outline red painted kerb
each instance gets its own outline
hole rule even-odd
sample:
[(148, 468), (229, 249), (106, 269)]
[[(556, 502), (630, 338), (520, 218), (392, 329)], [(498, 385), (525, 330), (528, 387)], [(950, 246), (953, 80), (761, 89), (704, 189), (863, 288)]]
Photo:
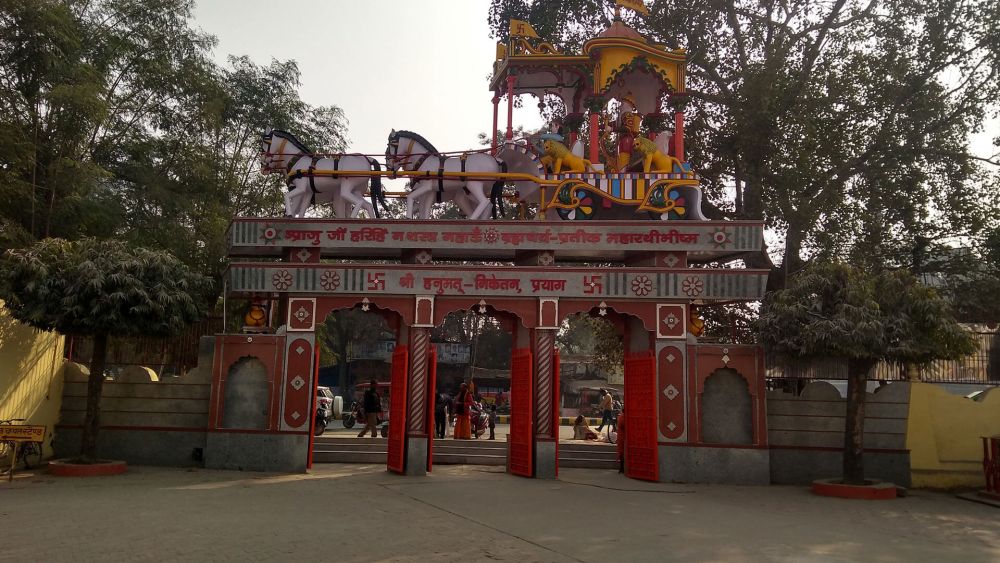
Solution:
[(892, 483), (873, 481), (866, 485), (845, 485), (838, 479), (822, 479), (813, 481), (812, 486), (812, 492), (817, 495), (850, 499), (873, 500), (889, 500), (897, 498), (897, 487)]
[(127, 472), (127, 464), (123, 461), (110, 461), (92, 464), (79, 464), (71, 463), (65, 460), (54, 460), (49, 462), (48, 467), (49, 473), (53, 475), (65, 477), (84, 477), (117, 475)]

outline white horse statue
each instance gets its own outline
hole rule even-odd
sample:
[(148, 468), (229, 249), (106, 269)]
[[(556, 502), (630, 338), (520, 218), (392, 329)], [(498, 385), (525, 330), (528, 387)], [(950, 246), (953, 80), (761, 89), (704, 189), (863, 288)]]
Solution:
[[(288, 190), (284, 197), (285, 205), (285, 215), (291, 217), (304, 217), (311, 203), (333, 203), (334, 211), (339, 218), (356, 218), (363, 209), (370, 217), (380, 217), (378, 203), (386, 204), (380, 177), (367, 174), (358, 176), (344, 175), (324, 175), (324, 171), (380, 171), (381, 167), (375, 159), (359, 155), (339, 155), (327, 157), (313, 156), (311, 151), (290, 133), (276, 129), (262, 135), (262, 151), (261, 155), (262, 173), (279, 172), (287, 175)], [(370, 177), (370, 202), (364, 199)]]
[[(502, 192), (504, 184), (503, 180), (434, 177), (441, 172), (483, 173), (484, 177), (506, 171), (506, 165), (491, 155), (480, 153), (467, 153), (460, 156), (443, 156), (421, 135), (408, 131), (393, 131), (389, 135), (386, 153), (386, 168), (391, 171), (417, 171), (429, 173), (427, 178), (412, 178), (409, 184), (410, 190), (406, 197), (408, 218), (429, 219), (432, 203), (447, 200), (454, 201), (469, 219), (487, 219), (491, 213), (495, 217), (498, 209), (503, 214)], [(414, 203), (418, 203), (420, 208), (419, 214), (414, 215)]]

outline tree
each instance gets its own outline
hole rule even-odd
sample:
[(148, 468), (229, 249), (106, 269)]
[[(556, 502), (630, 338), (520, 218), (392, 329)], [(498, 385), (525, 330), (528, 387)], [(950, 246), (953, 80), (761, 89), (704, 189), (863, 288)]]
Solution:
[(613, 323), (606, 318), (591, 316), (587, 314), (575, 314), (566, 319), (557, 334), (556, 340), (558, 347), (570, 354), (584, 354), (593, 356), (595, 366), (607, 373), (612, 373), (621, 369), (624, 364), (624, 350), (621, 336), (617, 332)]
[[(968, 134), (981, 128), (1000, 91), (1000, 48), (994, 24), (1000, 17), (1000, 5), (994, 0), (909, 0), (901, 3), (864, 0), (808, 1), (725, 0), (695, 3), (660, 0), (653, 2), (649, 19), (624, 14), (625, 21), (663, 45), (688, 49), (687, 89), (693, 101), (686, 113), (687, 157), (702, 176), (708, 216), (763, 220), (769, 228), (783, 232), (784, 239), (773, 253), (782, 257), (777, 265), (767, 250), (748, 258), (748, 266), (772, 268), (769, 287), (782, 288), (786, 274), (795, 272), (814, 254), (902, 266), (923, 235), (932, 239), (973, 234), (982, 226), (983, 194), (974, 189), (980, 157), (969, 152)], [(492, 0), (488, 19), (496, 38), (506, 39), (509, 18), (526, 19), (545, 39), (557, 42), (570, 53), (610, 24), (613, 2), (601, 0)]]
[(100, 0), (89, 2), (67, 0), (30, 2), (6, 1), (0, 3), (0, 131), (4, 140), (0, 145), (0, 214), (16, 218), (21, 229), (33, 240), (53, 236), (72, 238), (88, 235), (114, 236), (121, 222), (122, 209), (109, 181), (114, 167), (128, 161), (129, 147), (148, 140), (150, 133), (176, 127), (197, 127), (198, 116), (211, 102), (214, 82), (207, 54), (215, 39), (188, 26), (193, 0)]
[(316, 152), (345, 150), (346, 118), (337, 106), (310, 106), (299, 98), (299, 71), (295, 61), (276, 61), (258, 66), (245, 57), (231, 57), (223, 68), (213, 62), (210, 51), (216, 40), (191, 25), (194, 0), (44, 0), (33, 2), (0, 0), (0, 249), (21, 247), (50, 236), (72, 239), (88, 236), (123, 238), (137, 246), (167, 249), (195, 270), (220, 280), (226, 252), (225, 233), (233, 217), (241, 215), (280, 215), (285, 184), (279, 174), (259, 175), (260, 133), (277, 126), (294, 132)]
[(317, 327), (316, 333), (321, 352), (322, 365), (337, 364), (342, 388), (346, 397), (351, 383), (348, 380), (348, 353), (351, 346), (367, 341), (374, 341), (389, 336), (384, 318), (377, 313), (363, 311), (359, 308), (338, 310), (332, 313)]
[(260, 134), (272, 128), (290, 130), (315, 152), (338, 152), (346, 149), (346, 121), (341, 110), (334, 106), (315, 107), (302, 102), (298, 90), (300, 74), (295, 61), (273, 61), (267, 66), (256, 65), (245, 57), (230, 57), (226, 68), (220, 68), (211, 110), (202, 115), (196, 126), (171, 128), (130, 147), (127, 161), (115, 167), (114, 183), (123, 203), (124, 219), (129, 239), (139, 245), (169, 249), (203, 274), (220, 279), (225, 266), (226, 244), (225, 233), (232, 219), (239, 216), (280, 216), (283, 212), (283, 195), (287, 187), (280, 174), (260, 175)]
[(848, 382), (843, 469), (844, 483), (863, 484), (865, 480), (863, 461), (864, 414), (867, 374), (877, 362), (927, 363), (935, 359), (959, 358), (975, 349), (971, 338), (954, 320), (947, 302), (933, 289), (920, 284), (912, 274), (904, 270), (888, 271), (874, 274), (840, 263), (816, 263), (793, 275), (787, 288), (770, 294), (765, 301), (758, 327), (767, 351), (793, 359), (838, 358), (846, 360), (848, 367)]
[(509, 369), (512, 338), (497, 319), (487, 314), (480, 314), (473, 310), (461, 310), (447, 314), (441, 324), (432, 329), (431, 338), (433, 342), (450, 342), (468, 345), (470, 350), (469, 366), (493, 369)]
[(130, 247), (121, 242), (87, 239), (71, 242), (59, 239), (46, 239), (25, 250), (7, 251), (0, 274), (0, 295), (12, 317), (19, 321), (43, 330), (54, 330), (68, 335), (93, 337), (94, 346), (87, 389), (86, 411), (81, 442), (81, 461), (94, 462), (97, 458), (97, 441), (100, 428), (100, 405), (109, 336), (166, 336), (178, 333), (186, 326), (203, 317), (210, 285), (205, 277), (193, 273), (169, 253)]

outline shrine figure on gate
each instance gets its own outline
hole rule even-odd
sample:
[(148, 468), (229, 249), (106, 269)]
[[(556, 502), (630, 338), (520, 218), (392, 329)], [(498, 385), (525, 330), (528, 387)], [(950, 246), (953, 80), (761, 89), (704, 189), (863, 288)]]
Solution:
[(631, 161), (633, 146), (635, 140), (639, 134), (640, 128), (641, 116), (635, 112), (623, 112), (619, 121), (617, 145), (618, 143), (617, 168), (619, 171), (624, 172)]

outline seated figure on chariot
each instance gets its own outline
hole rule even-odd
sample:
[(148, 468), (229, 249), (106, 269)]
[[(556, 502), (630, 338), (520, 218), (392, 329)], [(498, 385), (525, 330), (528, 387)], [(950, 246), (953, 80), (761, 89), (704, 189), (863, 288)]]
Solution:
[(632, 159), (634, 143), (640, 136), (640, 130), (639, 126), (641, 120), (639, 114), (634, 112), (625, 112), (621, 117), (618, 129), (618, 136), (617, 143), (618, 147), (616, 168), (620, 171), (626, 171)]

